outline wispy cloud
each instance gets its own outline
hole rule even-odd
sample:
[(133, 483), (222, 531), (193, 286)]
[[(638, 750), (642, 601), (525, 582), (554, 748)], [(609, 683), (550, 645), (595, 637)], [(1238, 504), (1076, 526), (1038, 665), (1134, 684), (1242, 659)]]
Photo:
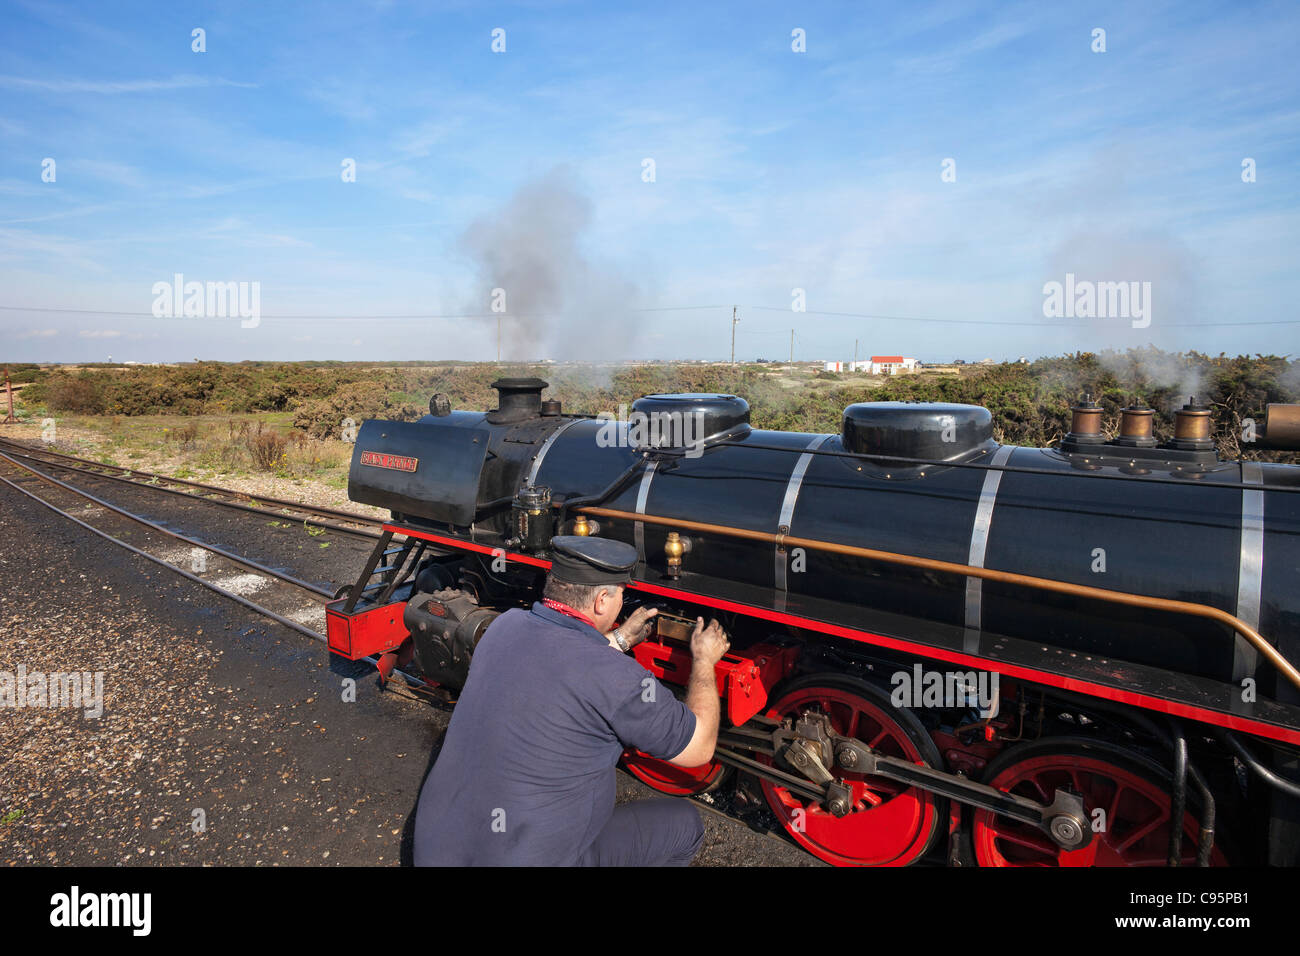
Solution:
[(93, 257), (93, 243), (73, 237), (54, 235), (44, 235), (30, 230), (0, 229), (0, 258), (9, 261), (25, 261), (45, 269), (60, 263), (84, 273), (109, 274), (112, 270)]
[(1016, 41), (1028, 34), (1032, 27), (1026, 22), (1022, 20), (998, 24), (960, 39), (943, 49), (918, 56), (901, 58), (896, 64), (904, 72), (932, 74), (937, 72), (946, 73), (954, 71), (970, 58), (989, 52)]
[(85, 205), (40, 215), (4, 220), (0, 220), (0, 225), (26, 224), (53, 221), (63, 219), (95, 215), (108, 210), (121, 207), (122, 203), (100, 203), (98, 204)]
[(44, 79), (7, 75), (0, 75), (0, 87), (19, 90), (30, 90), (57, 93), (83, 93), (106, 94), (141, 93), (208, 87), (225, 87), (256, 88), (259, 84), (216, 77), (208, 77), (182, 73), (165, 79), (145, 79), (112, 81), (71, 79)]
[(123, 163), (93, 159), (74, 159), (64, 163), (64, 170), (75, 175), (84, 174), (114, 184), (138, 189), (151, 185), (150, 178), (146, 172), (135, 166)]

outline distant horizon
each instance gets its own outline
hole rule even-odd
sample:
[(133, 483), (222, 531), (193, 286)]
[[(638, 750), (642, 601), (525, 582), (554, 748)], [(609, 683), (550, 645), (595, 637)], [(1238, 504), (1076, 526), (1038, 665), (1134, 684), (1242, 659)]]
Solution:
[[(508, 359), (423, 358), (329, 359), (208, 359), (198, 358), (146, 361), (123, 359), (88, 360), (10, 359), (0, 356), (0, 368), (24, 365), (96, 367), (152, 367), (210, 363), (225, 364), (310, 364), (442, 366), (542, 366), (558, 368), (599, 368), (620, 366), (698, 364), (721, 365), (822, 365), (827, 362), (852, 362), (852, 358), (819, 357), (815, 358), (768, 358), (764, 356), (743, 359), (738, 356), (733, 364), (728, 358), (685, 358), (600, 360)], [(1147, 345), (1116, 350), (1108, 349), (1095, 352), (1086, 349), (1044, 355), (997, 359), (987, 355), (977, 359), (961, 356), (945, 359), (930, 359), (903, 353), (904, 358), (914, 358), (925, 367), (991, 364), (1020, 364), (1058, 358), (1073, 358), (1080, 354), (1125, 356), (1148, 353), (1153, 349), (1160, 354), (1173, 356), (1202, 355), (1209, 359), (1271, 357), (1295, 362), (1289, 354), (1248, 352), (1238, 353), (1209, 353), (1198, 349), (1164, 350)], [(865, 353), (858, 355), (858, 362), (868, 361), (885, 353)]]

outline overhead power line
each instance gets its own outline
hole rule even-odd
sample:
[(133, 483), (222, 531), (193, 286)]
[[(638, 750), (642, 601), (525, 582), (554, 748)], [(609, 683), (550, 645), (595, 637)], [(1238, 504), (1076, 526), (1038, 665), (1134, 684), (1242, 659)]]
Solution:
[[(487, 313), (438, 313), (380, 314), (344, 313), (328, 314), (282, 314), (260, 313), (259, 317), (266, 319), (334, 319), (344, 320), (357, 319), (380, 320), (450, 319), (551, 318), (561, 317), (563, 313), (546, 313), (491, 312)], [(170, 319), (185, 316), (156, 316), (150, 311), (130, 311), (15, 305), (0, 305), (0, 310), (47, 313)], [(645, 308), (626, 310), (635, 313), (694, 311), (733, 308), (729, 305), (704, 305), (699, 306)]]
[[(791, 314), (798, 316), (821, 316), (870, 320), (941, 324), (976, 327), (1003, 326), (1050, 330), (1062, 328), (1105, 328), (1104, 320), (1088, 322), (1065, 322), (1049, 319), (1039, 322), (947, 318), (930, 316), (911, 316), (835, 311), (807, 310)], [(331, 314), (295, 314), (261, 313), (260, 319), (301, 320), (362, 320), (373, 321), (396, 320), (493, 319), (509, 318), (532, 319), (563, 318), (563, 313), (490, 313)], [(159, 317), (149, 312), (14, 305), (0, 305), (0, 311), (144, 318), (184, 318), (180, 317)], [(1254, 320), (1190, 323), (1152, 323), (1155, 329), (1224, 328), (1256, 326), (1299, 325), (1300, 318), (1288, 320)], [(733, 305), (691, 305), (681, 306), (628, 309), (624, 311), (636, 314), (682, 312), (733, 309)], [(757, 311), (792, 313), (788, 306), (780, 307), (748, 305), (739, 307)], [(760, 329), (742, 330), (738, 334), (785, 334), (789, 327), (780, 329)]]
[[(929, 317), (807, 310), (797, 314), (882, 320), (979, 326), (995, 325), (1000, 326), (1017, 326), (1047, 329), (1066, 327), (1098, 328), (1098, 322), (1061, 322), (1050, 318), (1042, 322), (1023, 322), (992, 320), (970, 320)], [(1300, 324), (1300, 319), (1284, 320), (1234, 321), (1206, 323), (1159, 323), (1159, 328), (1195, 328), (1228, 327), (1255, 325), (1287, 325)], [(790, 312), (789, 307), (745, 306), (758, 311)]]

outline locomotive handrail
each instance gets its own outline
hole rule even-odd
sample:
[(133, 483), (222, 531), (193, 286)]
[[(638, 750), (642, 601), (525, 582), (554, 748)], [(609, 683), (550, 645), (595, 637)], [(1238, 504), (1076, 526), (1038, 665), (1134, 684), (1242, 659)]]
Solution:
[(798, 547), (935, 571), (944, 572), (1125, 605), (1184, 614), (1214, 620), (1227, 625), (1253, 645), (1296, 687), (1300, 689), (1300, 672), (1256, 630), (1235, 616), (1221, 609), (1197, 603), (1115, 591), (1034, 576), (826, 541), (655, 515), (637, 513), (601, 507), (580, 507), (573, 510), (599, 517), (618, 518), (704, 533), (716, 534), (773, 544), (779, 548)]

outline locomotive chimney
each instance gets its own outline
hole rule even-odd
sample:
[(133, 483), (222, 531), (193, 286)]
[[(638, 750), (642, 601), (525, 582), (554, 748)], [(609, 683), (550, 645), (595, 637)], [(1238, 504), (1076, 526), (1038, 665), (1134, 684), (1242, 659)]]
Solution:
[(1078, 404), (1072, 407), (1071, 432), (1064, 437), (1066, 442), (1079, 445), (1100, 444), (1105, 441), (1101, 429), (1102, 409), (1099, 403), (1093, 400), (1091, 393), (1084, 393), (1080, 398)]
[(1211, 413), (1208, 407), (1196, 403), (1195, 397), (1191, 396), (1188, 403), (1175, 412), (1175, 434), (1170, 446), (1177, 449), (1193, 451), (1210, 451), (1214, 449), (1214, 441), (1211, 432)]
[(499, 391), (498, 408), (487, 413), (486, 420), (492, 424), (508, 424), (529, 420), (540, 416), (542, 412), (541, 391), (548, 387), (548, 383), (538, 378), (502, 378), (492, 383), (491, 387)]
[(1157, 446), (1153, 433), (1153, 410), (1145, 406), (1134, 405), (1121, 410), (1120, 436), (1115, 440), (1115, 444), (1132, 447), (1147, 448)]

